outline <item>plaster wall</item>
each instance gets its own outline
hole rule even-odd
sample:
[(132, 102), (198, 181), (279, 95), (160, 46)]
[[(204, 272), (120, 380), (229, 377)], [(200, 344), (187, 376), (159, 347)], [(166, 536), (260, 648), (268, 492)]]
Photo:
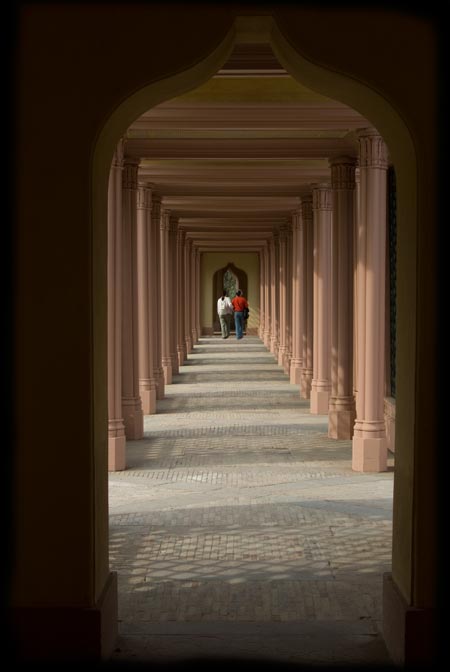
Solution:
[[(201, 312), (201, 327), (209, 330), (213, 328), (212, 313), (211, 309), (213, 302), (213, 280), (215, 272), (231, 262), (237, 267), (246, 272), (248, 285), (247, 298), (250, 309), (250, 313), (247, 326), (251, 333), (255, 333), (259, 325), (260, 313), (260, 280), (259, 257), (257, 253), (250, 252), (242, 253), (232, 253), (226, 252), (222, 253), (208, 252), (204, 252), (201, 258), (201, 294), (200, 298)], [(216, 300), (220, 297), (215, 297)]]

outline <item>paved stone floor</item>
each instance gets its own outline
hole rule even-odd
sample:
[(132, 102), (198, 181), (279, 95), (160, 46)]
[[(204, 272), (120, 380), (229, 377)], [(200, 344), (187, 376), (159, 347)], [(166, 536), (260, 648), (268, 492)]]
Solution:
[(158, 404), (158, 414), (145, 417), (145, 439), (127, 443), (127, 470), (110, 474), (110, 568), (118, 572), (120, 638), (111, 662), (136, 661), (240, 660), (316, 666), (323, 665), (390, 666), (380, 633), (382, 574), (390, 570), (392, 522), (393, 455), (386, 473), (364, 474), (351, 471), (351, 442), (328, 439), (326, 416), (312, 416), (308, 404), (258, 338), (249, 336), (240, 341), (215, 337), (201, 338)]

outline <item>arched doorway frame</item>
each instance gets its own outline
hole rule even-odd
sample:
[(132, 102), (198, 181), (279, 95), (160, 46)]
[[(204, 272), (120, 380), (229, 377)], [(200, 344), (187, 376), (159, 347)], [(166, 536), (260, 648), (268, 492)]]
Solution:
[[(100, 252), (94, 258), (92, 270), (94, 360), (105, 358), (106, 318), (103, 306), (106, 302), (106, 227), (108, 173), (116, 143), (130, 125), (139, 115), (159, 103), (197, 87), (208, 80), (226, 60), (236, 42), (269, 42), (280, 62), (292, 76), (313, 90), (353, 107), (371, 121), (386, 141), (397, 177), (398, 221), (399, 246), (398, 251), (398, 314), (397, 351), (396, 468), (394, 509), (393, 576), (408, 604), (427, 603), (431, 594), (433, 578), (425, 588), (417, 583), (418, 549), (412, 540), (417, 531), (414, 484), (417, 479), (414, 469), (420, 438), (416, 430), (418, 356), (416, 339), (418, 302), (418, 293), (409, 289), (417, 287), (418, 262), (417, 258), (418, 222), (417, 197), (417, 163), (414, 143), (407, 126), (398, 113), (382, 95), (361, 81), (312, 62), (286, 40), (279, 27), (271, 17), (237, 17), (232, 29), (214, 52), (195, 66), (172, 77), (152, 83), (136, 92), (120, 104), (106, 122), (96, 144), (93, 156), (92, 189), (93, 247)], [(106, 397), (104, 363), (94, 367), (94, 387), (100, 410), (94, 420), (95, 463), (104, 468)], [(96, 519), (107, 518), (107, 494), (102, 492), (97, 498)]]
[[(214, 273), (213, 280), (213, 289), (212, 316), (213, 332), (215, 331), (220, 332), (220, 325), (217, 313), (217, 300), (221, 291), (222, 291), (223, 287), (222, 279), (227, 270), (230, 270), (237, 280), (237, 287), (242, 290), (244, 296), (247, 296), (248, 290), (248, 277), (246, 273), (243, 269), (239, 269), (234, 263), (228, 262), (225, 266), (219, 269)], [(234, 330), (234, 319), (232, 315), (231, 326), (232, 330)]]

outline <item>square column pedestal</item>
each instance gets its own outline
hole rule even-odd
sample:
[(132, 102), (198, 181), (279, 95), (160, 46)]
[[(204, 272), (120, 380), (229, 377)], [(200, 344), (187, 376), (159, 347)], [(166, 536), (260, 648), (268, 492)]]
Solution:
[(165, 385), (169, 385), (172, 384), (173, 377), (173, 373), (172, 364), (163, 362), (164, 381)]
[(377, 438), (355, 437), (354, 435), (352, 443), (352, 468), (354, 471), (367, 472), (381, 472), (387, 470), (387, 445), (386, 438)]
[(143, 385), (140, 385), (140, 394), (142, 406), (142, 410), (144, 415), (150, 415), (156, 413), (156, 388), (146, 384)]
[(143, 438), (143, 415), (140, 397), (136, 399), (129, 399), (123, 398), (122, 400), (123, 420), (125, 428), (125, 435), (128, 440), (137, 440)]
[(330, 395), (329, 391), (323, 390), (318, 390), (313, 387), (311, 390), (310, 399), (310, 414), (326, 415), (328, 414), (329, 404), (329, 399)]
[(301, 383), (302, 365), (301, 360), (291, 359), (289, 375), (291, 384), (299, 385), (300, 387)]
[(120, 436), (118, 437), (108, 437), (108, 471), (116, 471), (125, 470), (126, 466), (126, 436)]
[(352, 437), (355, 418), (355, 411), (349, 410), (329, 410), (328, 433), (328, 437), (341, 440), (347, 440)]

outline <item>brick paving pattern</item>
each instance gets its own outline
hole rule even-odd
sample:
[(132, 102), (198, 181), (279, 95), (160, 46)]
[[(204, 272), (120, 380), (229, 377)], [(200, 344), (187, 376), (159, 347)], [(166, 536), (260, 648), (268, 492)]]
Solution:
[(145, 417), (145, 438), (127, 444), (127, 470), (109, 475), (110, 505), (110, 562), (119, 579), (120, 645), (113, 659), (169, 660), (198, 655), (230, 655), (312, 663), (387, 663), (387, 658), (380, 636), (382, 577), (391, 564), (393, 457), (389, 456), (387, 473), (362, 474), (351, 471), (351, 442), (328, 439), (326, 416), (311, 416), (308, 403), (257, 337), (247, 337), (239, 342), (210, 337), (201, 339), (158, 405), (158, 414)]

